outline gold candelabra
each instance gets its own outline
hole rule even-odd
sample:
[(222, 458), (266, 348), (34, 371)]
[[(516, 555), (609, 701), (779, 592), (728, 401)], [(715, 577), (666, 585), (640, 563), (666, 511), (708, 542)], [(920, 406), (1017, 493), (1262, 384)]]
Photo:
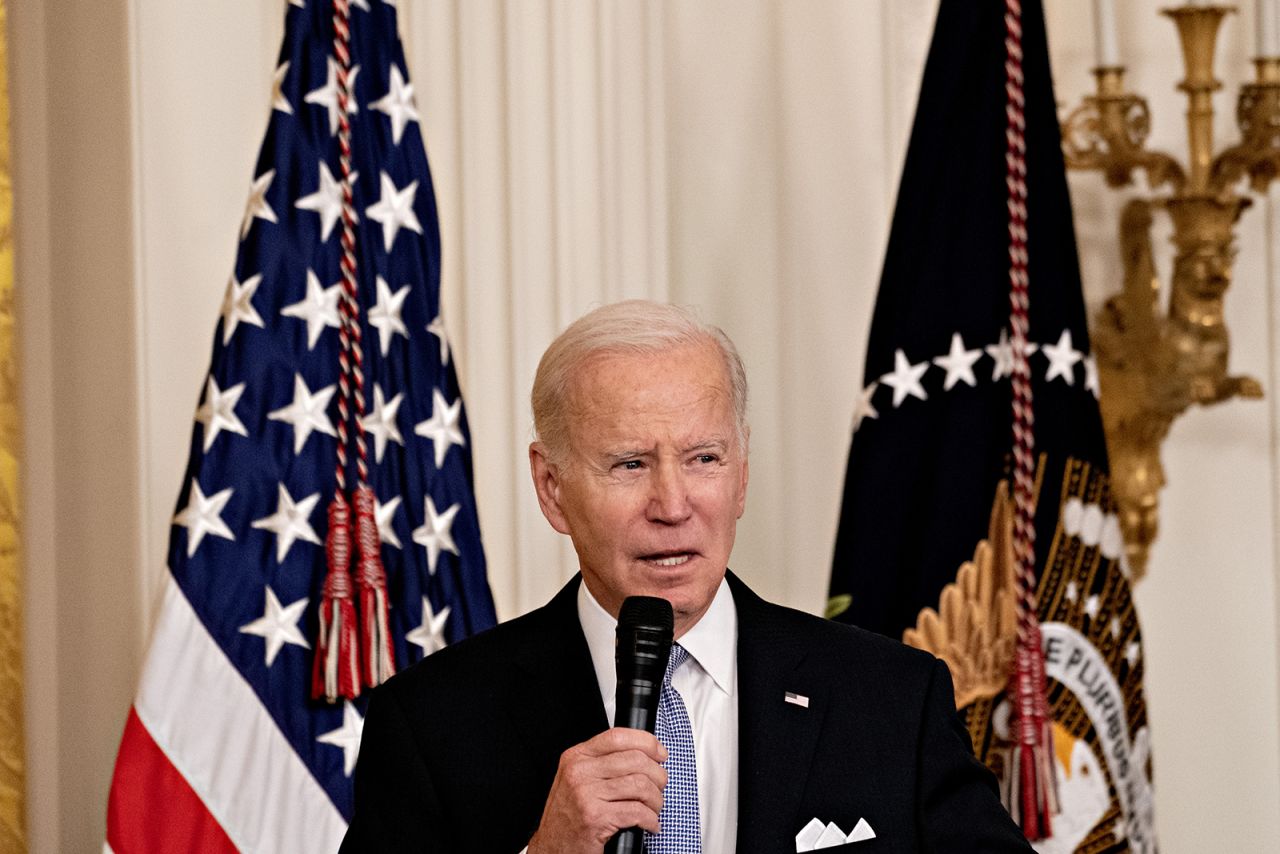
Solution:
[[(1158, 498), (1165, 481), (1159, 450), (1172, 422), (1192, 404), (1214, 404), (1234, 397), (1261, 398), (1263, 388), (1255, 378), (1228, 374), (1229, 338), (1223, 315), (1223, 298), (1232, 278), (1235, 223), (1252, 201), (1240, 191), (1240, 180), (1247, 174), (1255, 191), (1263, 192), (1280, 171), (1280, 56), (1255, 59), (1257, 81), (1241, 88), (1236, 109), (1241, 141), (1214, 156), (1212, 95), (1222, 84), (1212, 76), (1218, 27), (1233, 7), (1187, 5), (1161, 11), (1174, 20), (1181, 41), (1186, 78), (1177, 87), (1187, 95), (1188, 164), (1185, 168), (1168, 154), (1146, 148), (1151, 116), (1145, 99), (1125, 90), (1123, 65), (1096, 68), (1097, 92), (1069, 114), (1062, 128), (1067, 167), (1100, 171), (1112, 188), (1129, 184), (1136, 169), (1145, 171), (1152, 196), (1130, 199), (1122, 211), (1119, 228), (1124, 277), (1121, 292), (1110, 299), (1092, 320), (1092, 340), (1099, 367), (1102, 412), (1111, 462), (1112, 489), (1119, 511), (1132, 577), (1141, 579), (1158, 527)], [(1150, 234), (1154, 210), (1167, 211), (1173, 226), (1174, 261), (1167, 305), (1162, 305)]]

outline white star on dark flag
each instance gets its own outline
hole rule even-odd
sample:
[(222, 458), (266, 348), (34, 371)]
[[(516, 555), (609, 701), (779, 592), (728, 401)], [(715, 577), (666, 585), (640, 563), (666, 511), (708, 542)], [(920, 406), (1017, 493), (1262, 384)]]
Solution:
[(351, 702), (347, 701), (344, 705), (342, 726), (317, 737), (318, 742), (340, 748), (343, 752), (344, 775), (350, 777), (354, 769), (358, 755), (364, 721)]
[(232, 541), (236, 540), (234, 534), (221, 518), (221, 513), (235, 491), (229, 487), (207, 497), (203, 493), (197, 480), (192, 479), (188, 505), (174, 517), (174, 524), (188, 528), (187, 557), (193, 556), (206, 534), (210, 534)]
[(336, 283), (326, 288), (322, 286), (317, 276), (312, 270), (308, 268), (306, 279), (307, 293), (303, 300), (289, 305), (281, 309), (280, 315), (301, 319), (307, 323), (308, 350), (313, 350), (325, 328), (340, 328), (341, 324), (338, 304), (341, 297), (341, 283)]
[(336, 431), (327, 413), (328, 406), (337, 388), (336, 384), (325, 387), (313, 394), (300, 374), (295, 374), (293, 401), (289, 405), (268, 413), (268, 419), (290, 423), (294, 430), (294, 454), (300, 454), (307, 440), (314, 430), (336, 438)]
[(380, 276), (376, 276), (377, 303), (368, 310), (368, 321), (379, 332), (380, 352), (384, 356), (388, 353), (392, 339), (397, 333), (407, 338), (408, 332), (401, 316), (402, 308), (411, 288), (407, 284), (392, 293), (389, 284)]
[(255, 219), (262, 219), (274, 224), (278, 222), (276, 215), (265, 199), (266, 194), (275, 176), (275, 170), (271, 169), (259, 176), (253, 183), (242, 221), (240, 235), (242, 240), (246, 238)]
[[(324, 161), (320, 161), (318, 167), (318, 185), (314, 192), (298, 199), (295, 203), (296, 208), (318, 213), (321, 219), (321, 240), (327, 242), (335, 225), (341, 220), (344, 200), (343, 183), (334, 178), (328, 166)], [(353, 187), (358, 179), (359, 172), (352, 172), (351, 181)], [(358, 223), (358, 213), (353, 220)]]
[(204, 425), (203, 450), (207, 453), (220, 431), (224, 430), (242, 436), (248, 435), (246, 428), (234, 411), (247, 385), (243, 382), (224, 390), (220, 390), (214, 378), (210, 375), (207, 379), (205, 401), (197, 410), (195, 420)]
[[(305, 102), (327, 108), (328, 113), (330, 135), (337, 133), (340, 118), (338, 77), (339, 65), (331, 56), (328, 60), (327, 76), (325, 85), (306, 94), (304, 98)], [(349, 80), (351, 90), (354, 94), (356, 79), (361, 67), (356, 64), (351, 70)], [(356, 115), (359, 111), (355, 96), (348, 101), (348, 115)]]
[(461, 409), (461, 399), (456, 400), (450, 406), (438, 389), (433, 389), (432, 415), (427, 419), (415, 426), (414, 430), (416, 434), (427, 438), (433, 442), (435, 464), (437, 469), (441, 468), (449, 448), (453, 445), (465, 446), (465, 439), (460, 429)]
[(973, 369), (974, 364), (984, 355), (982, 349), (966, 349), (961, 334), (957, 332), (952, 334), (950, 350), (947, 355), (934, 358), (932, 362), (945, 370), (944, 391), (949, 391), (959, 382), (963, 381), (970, 386), (976, 387), (977, 382)]
[(1057, 343), (1052, 345), (1044, 345), (1042, 351), (1049, 360), (1049, 364), (1045, 378), (1046, 382), (1052, 381), (1055, 377), (1060, 377), (1069, 385), (1074, 385), (1073, 367), (1083, 359), (1083, 354), (1072, 346), (1072, 338), (1070, 330), (1066, 329), (1062, 333)]
[(310, 649), (309, 644), (298, 625), (309, 600), (305, 598), (300, 599), (287, 606), (282, 606), (275, 594), (268, 585), (265, 589), (265, 606), (263, 616), (241, 627), (239, 632), (259, 636), (265, 639), (264, 661), (268, 667), (272, 666), (283, 645), (287, 643)]
[(452, 537), (451, 529), (453, 521), (462, 506), (455, 502), (442, 515), (437, 511), (430, 495), (424, 497), (424, 511), (425, 519), (423, 525), (413, 531), (413, 540), (426, 548), (430, 574), (435, 575), (439, 556), (443, 550), (458, 555), (458, 550)]
[(896, 349), (895, 354), (895, 366), (893, 371), (882, 376), (880, 381), (893, 389), (893, 405), (896, 409), (909, 396), (913, 396), (925, 401), (927, 397), (920, 380), (930, 367), (930, 363), (926, 361), (913, 365), (909, 361), (901, 349)]
[(283, 85), (291, 64), (287, 60), (277, 68), (273, 76), (271, 99), (272, 99), (272, 109), (291, 115), (293, 111), (292, 107), (287, 98), (283, 93)]
[(255, 521), (250, 525), (255, 529), (265, 529), (277, 535), (277, 563), (283, 563), (292, 545), (299, 539), (319, 545), (321, 541), (308, 520), (320, 498), (319, 493), (315, 493), (297, 502), (293, 500), (284, 484), (278, 483), (278, 503), (276, 513)]
[(229, 280), (222, 306), (223, 330), (223, 344), (228, 344), (241, 322), (261, 328), (265, 327), (263, 320), (251, 302), (262, 279), (261, 274), (255, 274), (242, 283), (237, 281), (234, 276)]
[(394, 520), (395, 514), (401, 503), (401, 495), (396, 495), (384, 505), (375, 498), (375, 515), (380, 541), (399, 549), (403, 547), (394, 529)]
[(424, 657), (446, 646), (444, 635), (444, 628), (451, 611), (450, 607), (446, 606), (439, 615), (435, 614), (428, 598), (425, 595), (422, 599), (422, 624), (404, 635), (406, 640), (422, 648)]
[(421, 235), (424, 232), (413, 208), (419, 183), (416, 179), (412, 181), (403, 189), (397, 189), (392, 179), (385, 171), (380, 176), (380, 200), (366, 209), (366, 215), (371, 219), (382, 224), (385, 250), (390, 252), (401, 227), (406, 228)]
[(375, 461), (380, 463), (387, 444), (390, 440), (403, 445), (403, 439), (396, 422), (399, 408), (404, 398), (404, 393), (397, 393), (390, 401), (386, 401), (380, 386), (374, 385), (374, 409), (365, 415), (360, 422), (365, 432), (373, 435), (375, 442)]
[(394, 144), (399, 144), (405, 128), (410, 121), (420, 121), (414, 102), (413, 85), (405, 82), (399, 68), (393, 64), (390, 69), (390, 89), (382, 98), (370, 104), (370, 108), (383, 112), (390, 118)]
[(988, 345), (984, 348), (987, 354), (992, 358), (994, 363), (992, 375), (992, 380), (997, 381), (1004, 377), (1012, 375), (1014, 358), (1012, 345), (1009, 339), (1007, 330), (1002, 329), (997, 344)]
[(440, 344), (440, 359), (442, 367), (448, 365), (450, 356), (450, 350), (443, 322), (442, 315), (439, 314), (427, 325), (426, 330), (430, 333), (438, 337)]

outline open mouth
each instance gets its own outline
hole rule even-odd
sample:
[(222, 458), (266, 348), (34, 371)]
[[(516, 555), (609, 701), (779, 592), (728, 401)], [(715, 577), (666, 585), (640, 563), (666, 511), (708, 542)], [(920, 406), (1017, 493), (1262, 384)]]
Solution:
[(676, 553), (663, 553), (644, 556), (643, 560), (652, 565), (666, 568), (679, 566), (688, 562), (693, 558), (693, 554), (688, 552), (678, 552)]

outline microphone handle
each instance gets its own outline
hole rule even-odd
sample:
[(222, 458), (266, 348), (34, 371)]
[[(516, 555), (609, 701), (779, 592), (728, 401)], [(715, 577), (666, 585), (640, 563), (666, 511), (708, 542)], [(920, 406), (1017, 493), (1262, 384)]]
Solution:
[[(628, 684), (619, 686), (618, 696), (619, 706), (615, 715), (615, 725), (654, 732), (656, 724), (656, 697), (661, 688), (660, 684), (641, 678), (633, 678)], [(605, 846), (605, 854), (644, 854), (643, 829), (632, 827), (618, 832)]]

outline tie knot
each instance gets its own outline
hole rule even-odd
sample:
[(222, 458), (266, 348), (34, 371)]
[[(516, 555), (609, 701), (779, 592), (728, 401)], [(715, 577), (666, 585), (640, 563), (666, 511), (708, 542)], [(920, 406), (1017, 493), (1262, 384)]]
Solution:
[(664, 677), (664, 685), (670, 685), (673, 675), (676, 671), (686, 660), (689, 654), (678, 642), (671, 647), (668, 663)]

